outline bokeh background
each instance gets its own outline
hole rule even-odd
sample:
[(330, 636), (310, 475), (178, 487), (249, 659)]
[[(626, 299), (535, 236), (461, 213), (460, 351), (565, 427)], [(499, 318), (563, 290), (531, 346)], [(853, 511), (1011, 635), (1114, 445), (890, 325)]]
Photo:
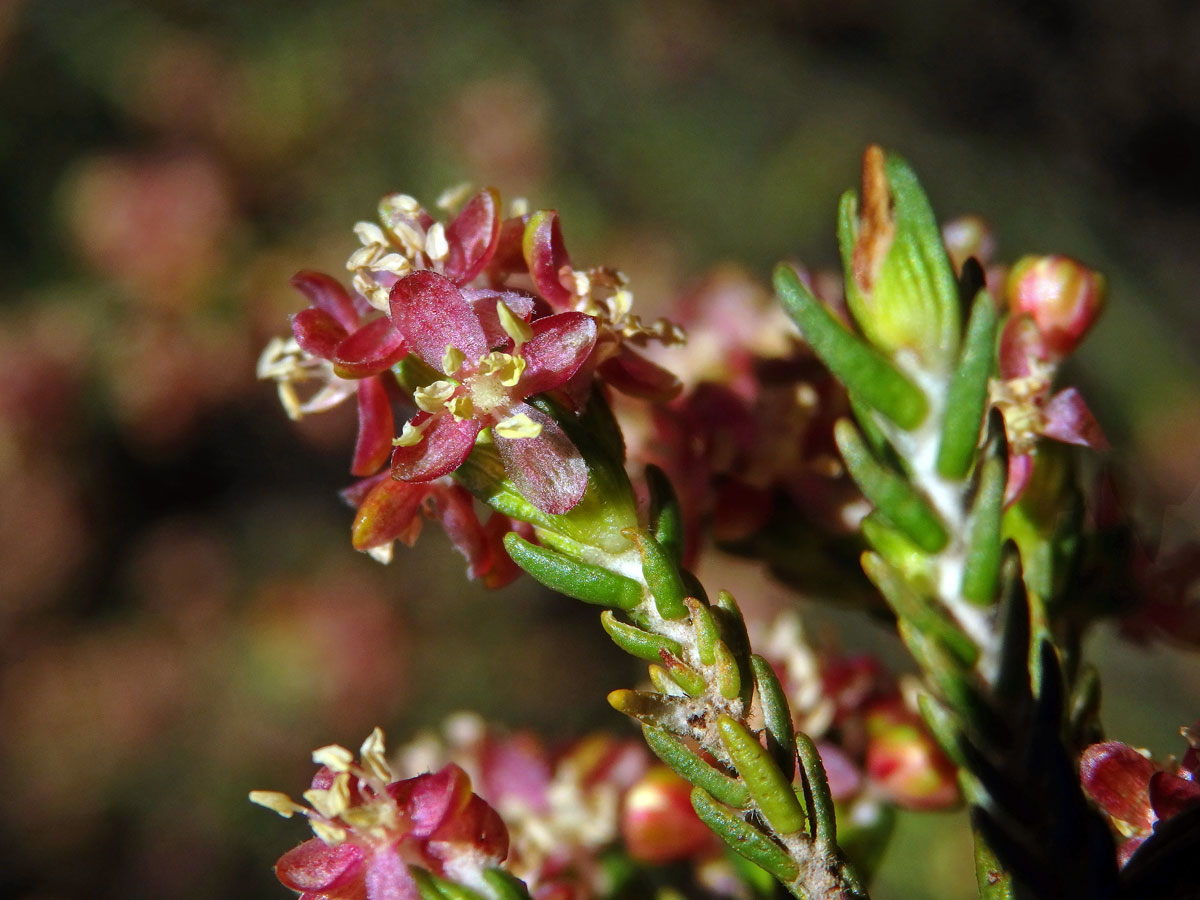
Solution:
[[(393, 0), (355, 4), (333, 0), (0, 0), (0, 768), (0, 895), (36, 898), (286, 898), (269, 867), (301, 830), (244, 802), (249, 788), (303, 789), (312, 746), (356, 742), (379, 722), (398, 740), (464, 706), (559, 738), (599, 726), (623, 729), (602, 698), (637, 675), (584, 611), (521, 583), (496, 594), (463, 584), (462, 561), (433, 529), (386, 570), (348, 547), (349, 510), (340, 504), (353, 427), (349, 410), (291, 425), (252, 371), (258, 350), (303, 303), (286, 282), (300, 266), (338, 272), (354, 242), (348, 228), (390, 190), (432, 199), (465, 178), (561, 211), (574, 259), (622, 267), (644, 308), (663, 312), (688, 283), (722, 260), (736, 259), (763, 277), (781, 256), (832, 263), (835, 197), (855, 180), (862, 146), (879, 141), (912, 159), (942, 216), (980, 210), (994, 222), (1003, 256), (1053, 249), (1081, 257), (1110, 275), (1112, 306), (1075, 370), (1115, 445), (1148, 533), (1177, 539), (1197, 532), (1200, 272), (1200, 7), (1183, 1), (789, 0), (610, 2), (595, 0)], [(1166, 754), (1200, 709), (1200, 667), (1173, 648), (1132, 648), (1101, 632), (1092, 646), (1107, 675), (1106, 719), (1115, 735)], [(906, 817), (874, 896), (942, 898), (972, 894), (961, 815)], [(705, 578), (739, 589), (744, 604), (766, 611), (796, 601), (747, 564), (710, 558)], [(815, 608), (814, 623), (840, 618)]]

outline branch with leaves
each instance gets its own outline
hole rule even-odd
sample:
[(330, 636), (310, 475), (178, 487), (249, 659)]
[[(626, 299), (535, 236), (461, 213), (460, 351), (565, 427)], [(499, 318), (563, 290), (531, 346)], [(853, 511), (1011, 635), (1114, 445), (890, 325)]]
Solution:
[[(602, 608), (599, 622), (614, 644), (649, 664), (647, 685), (610, 693), (610, 705), (638, 722), (650, 751), (689, 788), (693, 813), (738, 856), (801, 898), (863, 898), (880, 841), (836, 819), (851, 745), (898, 748), (877, 771), (894, 770), (904, 755), (928, 779), (909, 797), (917, 807), (955, 798), (939, 788), (940, 765), (913, 709), (891, 694), (862, 731), (832, 699), (817, 716), (813, 690), (797, 691), (779, 662), (753, 651), (745, 617), (728, 591), (710, 596), (689, 568), (705, 532), (733, 535), (737, 551), (765, 557), (782, 576), (876, 605), (847, 563), (856, 555), (922, 673), (918, 714), (954, 766), (976, 830), (979, 885), (982, 896), (1125, 896), (1107, 825), (1079, 785), (1078, 755), (1098, 738), (1096, 676), (1080, 659), (1081, 635), (1103, 608), (1080, 602), (1079, 593), (1110, 533), (1085, 521), (1072, 445), (1101, 447), (1104, 438), (1077, 390), (1055, 390), (1056, 374), (1102, 309), (1103, 279), (1066, 257), (1026, 258), (1004, 274), (990, 264), (978, 226), (942, 233), (916, 177), (903, 161), (872, 146), (864, 156), (862, 196), (846, 193), (837, 214), (844, 287), (785, 263), (774, 273), (777, 294), (803, 336), (772, 361), (725, 347), (741, 374), (726, 386), (690, 383), (659, 363), (685, 338), (677, 324), (638, 318), (628, 282), (616, 269), (573, 267), (556, 212), (515, 205), (506, 216), (495, 190), (445, 196), (443, 206), (458, 210), (445, 224), (405, 194), (384, 197), (375, 220), (354, 227), (361, 245), (348, 259), (352, 291), (322, 273), (302, 272), (292, 281), (311, 303), (262, 355), (259, 374), (276, 381), (285, 410), (296, 419), (356, 396), (360, 429), (352, 463), (353, 546), (387, 563), (396, 540), (412, 545), (425, 515), (441, 522), (477, 577), (496, 587), (524, 572), (554, 591)], [(269, 792), (254, 799), (282, 813), (308, 815), (320, 846), (294, 851), (319, 877), (280, 862), (283, 881), (312, 898), (422, 896), (424, 900), (519, 897), (526, 888), (501, 868), (495, 825), (459, 768), (392, 782), (378, 746), (368, 741), (360, 764), (340, 748), (324, 748), (307, 809)], [(444, 845), (421, 827), (452, 832), (481, 869), (426, 850)], [(631, 402), (652, 410), (650, 430), (627, 459), (627, 438), (639, 429)], [(807, 688), (837, 693), (839, 681), (823, 676)], [(875, 787), (866, 791), (872, 803), (904, 801)], [(1173, 859), (1175, 851), (1151, 834), (1144, 844)], [(826, 551), (804, 557), (802, 533)], [(422, 778), (448, 783), (446, 803)], [(810, 698), (794, 712), (788, 695)]]

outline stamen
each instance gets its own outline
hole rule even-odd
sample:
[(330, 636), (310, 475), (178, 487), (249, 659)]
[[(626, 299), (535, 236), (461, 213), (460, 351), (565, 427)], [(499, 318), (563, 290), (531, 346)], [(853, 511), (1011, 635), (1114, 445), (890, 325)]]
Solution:
[(502, 437), (512, 439), (539, 437), (542, 431), (542, 423), (535, 422), (526, 413), (518, 413), (499, 422), (494, 427), (495, 432)]
[(349, 750), (339, 745), (334, 744), (325, 746), (313, 751), (312, 758), (315, 763), (325, 766), (335, 772), (344, 772), (349, 770), (354, 761), (354, 756)]
[(436, 413), (451, 399), (458, 386), (454, 381), (440, 380), (414, 390), (414, 401), (420, 410), (431, 413)]
[[(425, 431), (433, 421), (432, 417), (426, 420), (419, 425), (414, 426), (411, 422), (405, 422), (400, 437), (393, 438), (392, 445), (398, 447), (409, 447), (420, 443), (424, 436)], [(391, 555), (389, 546), (388, 559), (379, 561), (390, 562)]]
[(465, 361), (465, 356), (462, 352), (452, 345), (447, 347), (442, 359), (442, 368), (444, 373), (448, 376), (452, 376), (459, 370)]
[(473, 191), (473, 185), (469, 182), (463, 182), (444, 190), (435, 202), (438, 207), (449, 212), (455, 211), (466, 201)]
[(438, 262), (447, 258), (449, 251), (448, 242), (445, 235), (444, 224), (435, 221), (428, 230), (425, 241), (425, 252), (431, 261)]
[(519, 349), (521, 345), (532, 339), (534, 333), (530, 325), (514, 313), (503, 300), (498, 300), (496, 306), (498, 317), (501, 325), (504, 330), (514, 342), (514, 348)]
[(394, 776), (386, 758), (384, 732), (377, 726), (360, 747), (360, 759), (368, 772), (385, 783), (390, 782)]
[(305, 812), (304, 808), (291, 799), (288, 795), (278, 791), (260, 790), (254, 790), (249, 793), (249, 801), (275, 812), (285, 818), (289, 818), (296, 813), (301, 813)]

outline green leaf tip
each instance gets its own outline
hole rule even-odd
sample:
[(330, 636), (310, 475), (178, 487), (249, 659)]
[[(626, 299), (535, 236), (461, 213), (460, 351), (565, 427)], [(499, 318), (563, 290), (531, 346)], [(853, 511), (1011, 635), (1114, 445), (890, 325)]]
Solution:
[(881, 464), (873, 455), (863, 440), (856, 426), (846, 418), (835, 423), (835, 440), (851, 475), (868, 501), (922, 550), (928, 553), (938, 553), (948, 544), (948, 534), (940, 519), (918, 491), (900, 475)]
[(945, 478), (959, 480), (967, 474), (975, 457), (987, 403), (988, 383), (994, 365), (997, 316), (993, 300), (985, 290), (975, 296), (961, 357), (949, 385), (936, 466), (939, 474)]
[(680, 739), (664, 729), (644, 724), (643, 733), (648, 746), (661, 761), (692, 785), (702, 788), (722, 803), (738, 809), (745, 809), (750, 801), (750, 795), (744, 784), (718, 770), (683, 743)]
[(774, 279), (775, 289), (785, 309), (796, 324), (815, 353), (860, 401), (877, 410), (902, 428), (910, 430), (920, 425), (928, 411), (928, 403), (923, 392), (892, 365), (887, 359), (839, 322), (803, 283), (794, 269), (785, 263), (775, 268)]
[(763, 815), (775, 831), (781, 834), (801, 833), (805, 825), (805, 813), (793, 791), (790, 782), (758, 740), (744, 725), (727, 715), (721, 715), (717, 722), (721, 741)]
[(652, 534), (637, 529), (627, 529), (622, 533), (636, 544), (641, 555), (643, 575), (660, 615), (666, 619), (681, 619), (689, 613), (684, 601), (687, 591), (677, 562)]
[(503, 539), (505, 550), (517, 565), (546, 587), (583, 602), (630, 611), (643, 601), (643, 590), (637, 582), (603, 568), (573, 559), (561, 553), (533, 544), (514, 532), (510, 532)]
[(678, 642), (670, 638), (648, 632), (618, 620), (611, 611), (606, 610), (601, 616), (602, 627), (619, 647), (635, 657), (652, 662), (660, 662), (663, 650), (675, 656), (682, 655), (682, 647)]
[(733, 811), (726, 808), (701, 787), (695, 787), (691, 795), (691, 803), (699, 818), (736, 852), (765, 870), (785, 884), (793, 882), (800, 874), (799, 864), (766, 835), (748, 823)]

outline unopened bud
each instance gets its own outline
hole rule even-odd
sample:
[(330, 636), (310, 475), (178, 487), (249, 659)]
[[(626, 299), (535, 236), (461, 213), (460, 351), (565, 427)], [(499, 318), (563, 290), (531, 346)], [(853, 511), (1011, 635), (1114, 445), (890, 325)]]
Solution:
[(898, 805), (914, 809), (939, 809), (954, 805), (959, 798), (954, 768), (921, 724), (919, 718), (902, 705), (898, 698), (894, 701), (884, 701), (868, 712), (865, 720), (868, 738), (865, 769), (869, 780)]
[(1012, 267), (1007, 284), (1007, 300), (1015, 316), (1025, 312), (1032, 317), (1045, 342), (1047, 350), (1056, 357), (1064, 357), (1074, 350), (1102, 311), (1105, 297), (1105, 282), (1104, 277), (1069, 256), (1025, 256)]
[(974, 258), (984, 267), (991, 263), (995, 252), (995, 237), (988, 223), (980, 216), (973, 214), (967, 214), (945, 222), (942, 227), (942, 236), (948, 253), (956, 271), (960, 272), (967, 259)]
[(700, 855), (716, 846), (711, 831), (696, 815), (690, 803), (691, 786), (664, 766), (655, 766), (631, 787), (625, 797), (621, 814), (621, 832), (630, 856), (639, 861), (650, 864), (661, 864)]

